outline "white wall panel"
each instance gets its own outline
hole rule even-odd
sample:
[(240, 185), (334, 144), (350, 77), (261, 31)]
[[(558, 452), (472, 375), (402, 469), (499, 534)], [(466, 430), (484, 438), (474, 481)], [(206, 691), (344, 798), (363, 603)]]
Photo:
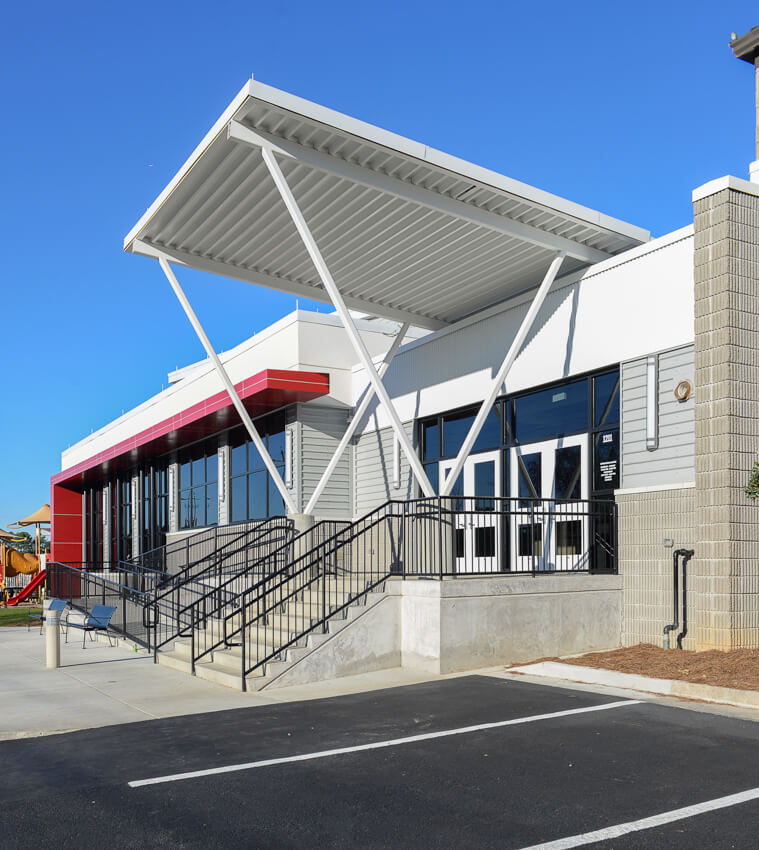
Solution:
[[(393, 486), (394, 433), (391, 428), (368, 431), (355, 440), (354, 451), (354, 516), (362, 516), (390, 499), (408, 499), (414, 495), (413, 477), (405, 456), (401, 452), (400, 465), (399, 489)], [(413, 442), (413, 422), (403, 423), (407, 433)]]
[(693, 395), (686, 401), (678, 401), (674, 395), (675, 386), (682, 380), (694, 381), (694, 347), (690, 345), (679, 349), (662, 352), (659, 357), (657, 398), (658, 402), (658, 447), (652, 451), (646, 449), (646, 358), (623, 363), (621, 372), (622, 470), (622, 489), (675, 484), (695, 481), (694, 453), (695, 439), (695, 399)]
[[(551, 291), (502, 391), (514, 392), (624, 361), (655, 351), (690, 343), (694, 340), (693, 297), (693, 241), (691, 227), (630, 253), (634, 259), (609, 261), (590, 268), (579, 280)], [(524, 298), (509, 309), (472, 322), (456, 330), (439, 332), (402, 348), (385, 377), (388, 390), (396, 402), (402, 419), (408, 420), (481, 401), (528, 308), (530, 298)], [(370, 417), (375, 414), (380, 428), (389, 424), (388, 418), (374, 404), (360, 430), (375, 428)], [(362, 370), (354, 370), (354, 398), (359, 397), (367, 381)]]
[[(355, 361), (344, 330), (336, 316), (302, 311), (296, 311), (233, 349), (219, 355), (233, 382), (237, 383), (265, 369), (292, 369), (325, 372), (330, 374), (331, 393), (327, 398), (337, 405), (350, 405), (352, 396), (351, 370)], [(62, 469), (71, 467), (198, 403), (223, 390), (221, 382), (209, 361), (201, 361), (175, 373), (181, 380), (63, 452)], [(393, 339), (380, 330), (370, 329), (369, 323), (359, 322), (363, 337), (372, 355), (379, 357), (389, 348)]]
[[(300, 510), (304, 509), (347, 427), (348, 410), (319, 406), (312, 403), (297, 405), (298, 439), (300, 444), (297, 452)], [(314, 514), (319, 518), (338, 519), (347, 519), (351, 517), (351, 474), (352, 448), (348, 447), (332, 475), (314, 510)]]

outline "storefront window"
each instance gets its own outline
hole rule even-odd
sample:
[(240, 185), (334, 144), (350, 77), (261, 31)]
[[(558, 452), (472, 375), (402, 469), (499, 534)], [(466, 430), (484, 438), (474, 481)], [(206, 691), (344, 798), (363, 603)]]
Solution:
[(141, 474), (142, 500), (140, 535), (141, 535), (141, 554), (165, 544), (165, 535), (168, 528), (168, 475), (165, 467), (152, 467)]
[(588, 379), (581, 380), (518, 397), (514, 401), (515, 437), (518, 443), (523, 444), (535, 442), (588, 429)]
[[(284, 501), (273, 479), (269, 474), (259, 453), (252, 441), (248, 440), (246, 431), (239, 430), (231, 435), (231, 522), (238, 522), (284, 515), (286, 511)], [(279, 414), (255, 422), (266, 448), (283, 479), (285, 474), (285, 417)]]
[(179, 528), (184, 529), (215, 525), (218, 521), (218, 458), (216, 444), (216, 440), (194, 446), (179, 455)]
[(620, 375), (619, 370), (605, 375), (598, 376), (593, 379), (594, 389), (594, 423), (596, 427), (601, 427), (619, 422), (620, 406)]
[[(444, 416), (442, 421), (443, 427), (443, 457), (456, 457), (474, 421), (477, 410), (470, 412), (452, 414)], [(500, 405), (496, 405), (491, 410), (476, 440), (473, 448), (474, 452), (483, 451), (500, 447), (502, 443), (502, 434), (500, 414)]]

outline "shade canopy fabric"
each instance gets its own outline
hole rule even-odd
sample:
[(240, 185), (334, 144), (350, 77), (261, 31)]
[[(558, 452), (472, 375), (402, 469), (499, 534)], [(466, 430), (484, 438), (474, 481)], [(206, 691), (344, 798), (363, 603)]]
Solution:
[(564, 275), (619, 253), (650, 239), (647, 231), (253, 80), (246, 84), (187, 161), (125, 239), (125, 250), (148, 256), (163, 256), (177, 263), (320, 301), (330, 301), (262, 159), (261, 146), (272, 149), (349, 308), (431, 329), (441, 328), (538, 286), (556, 253), (565, 252)]
[(18, 542), (22, 539), (18, 536), (4, 530), (0, 528), (0, 540), (10, 542)]
[(49, 504), (44, 504), (43, 506), (27, 518), (20, 520), (14, 523), (10, 523), (8, 527), (17, 528), (40, 524), (49, 524), (51, 520), (51, 512)]

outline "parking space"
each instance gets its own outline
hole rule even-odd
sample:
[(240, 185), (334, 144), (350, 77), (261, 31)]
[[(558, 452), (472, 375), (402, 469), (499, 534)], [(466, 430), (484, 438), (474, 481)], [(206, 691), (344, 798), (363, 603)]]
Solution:
[[(759, 727), (753, 722), (584, 691), (555, 688), (485, 676), (471, 676), (307, 702), (272, 705), (158, 720), (0, 744), (4, 778), (1, 804), (15, 815), (4, 823), (3, 847), (29, 847), (69, 838), (83, 848), (102, 844), (104, 834), (112, 846), (251, 847), (473, 847), (524, 848), (755, 847), (754, 828), (759, 803), (751, 795), (758, 785)], [(686, 807), (688, 811), (653, 824), (642, 820)], [(702, 804), (740, 793), (722, 808), (708, 810)]]

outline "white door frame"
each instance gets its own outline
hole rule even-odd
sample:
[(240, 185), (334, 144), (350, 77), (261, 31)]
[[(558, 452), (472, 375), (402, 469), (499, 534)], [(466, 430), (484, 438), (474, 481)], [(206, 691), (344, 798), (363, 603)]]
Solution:
[[(502, 476), (503, 453), (500, 449), (470, 455), (465, 461), (461, 474), (463, 478), (463, 510), (453, 515), (452, 524), (453, 533), (463, 542), (463, 547), (456, 547), (456, 536), (453, 543), (453, 562), (457, 573), (492, 573), (501, 571), (503, 562), (501, 517), (502, 519)], [(478, 499), (489, 499), (491, 495), (478, 497), (476, 490), (476, 466), (492, 462), (494, 466), (493, 510), (479, 509)], [(478, 554), (478, 530), (493, 529), (492, 555)], [(439, 461), (439, 480), (445, 483), (456, 463), (456, 458)], [(487, 544), (481, 535), (482, 543)], [(462, 552), (457, 556), (457, 550)]]
[[(516, 572), (537, 571), (562, 571), (585, 570), (589, 568), (590, 548), (589, 481), (590, 472), (589, 457), (589, 434), (584, 433), (523, 444), (510, 448), (509, 490), (512, 497), (513, 513), (511, 551), (511, 569)], [(580, 497), (576, 500), (558, 499), (555, 490), (555, 468), (556, 450), (580, 446)], [(541, 455), (541, 480), (537, 498), (521, 503), (519, 493), (519, 459), (532, 454)], [(557, 552), (557, 535), (560, 523), (579, 522), (579, 554)], [(531, 526), (539, 531), (539, 537), (534, 531), (529, 554), (520, 555), (520, 526)]]

